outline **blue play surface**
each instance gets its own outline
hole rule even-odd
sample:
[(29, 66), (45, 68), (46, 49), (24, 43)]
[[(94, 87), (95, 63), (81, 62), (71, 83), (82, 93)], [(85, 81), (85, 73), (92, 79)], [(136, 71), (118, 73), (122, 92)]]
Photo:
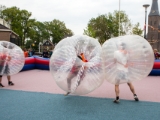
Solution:
[(141, 101), (137, 102), (128, 100), (120, 100), (120, 104), (116, 104), (111, 101), (114, 99), (102, 98), (83, 97), (81, 96), (65, 96), (58, 94), (41, 93), (37, 92), (29, 92), (10, 90), (0, 89), (0, 120), (160, 120), (160, 103), (152, 102), (147, 102)]

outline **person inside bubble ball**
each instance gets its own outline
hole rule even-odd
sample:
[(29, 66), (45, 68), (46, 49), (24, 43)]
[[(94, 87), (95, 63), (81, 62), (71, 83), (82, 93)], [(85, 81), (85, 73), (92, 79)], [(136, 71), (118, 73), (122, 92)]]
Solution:
[[(71, 93), (71, 83), (72, 85), (71, 80), (75, 77), (76, 77), (79, 72), (79, 71), (81, 68), (82, 67), (80, 63), (79, 65), (79, 61), (78, 63), (79, 59), (84, 62), (88, 62), (88, 59), (87, 61), (84, 55), (84, 53), (81, 53), (81, 54), (77, 56), (75, 63), (72, 68), (67, 78), (68, 92), (65, 94), (64, 95), (66, 96)], [(78, 86), (79, 86), (81, 81), (83, 80), (84, 76), (84, 70), (83, 72), (80, 76), (80, 80), (78, 82)], [(86, 69), (86, 67), (83, 68)]]
[[(1, 44), (4, 46), (4, 50), (3, 53), (0, 53), (0, 74), (1, 72), (0, 79), (0, 87), (4, 87), (1, 82), (2, 82), (2, 75), (4, 74), (8, 74), (10, 70), (9, 69), (8, 63), (11, 59), (10, 55), (8, 54), (7, 53), (7, 47), (10, 49), (12, 49), (14, 46), (9, 45), (8, 47), (7, 44)], [(8, 85), (12, 85), (11, 86), (15, 84), (11, 81), (11, 76), (7, 75), (8, 83)]]
[(135, 90), (133, 84), (130, 82), (129, 81), (128, 77), (127, 79), (128, 75), (128, 68), (129, 64), (128, 63), (128, 59), (129, 55), (126, 49), (126, 44), (122, 42), (120, 42), (118, 46), (118, 49), (120, 50), (115, 51), (114, 54), (114, 61), (116, 64), (117, 71), (117, 75), (115, 79), (116, 83), (115, 85), (115, 89), (116, 99), (112, 102), (119, 103), (119, 84), (121, 80), (128, 80), (128, 82), (127, 83), (130, 88), (130, 89), (133, 94), (135, 101), (139, 101), (139, 100), (135, 92)]

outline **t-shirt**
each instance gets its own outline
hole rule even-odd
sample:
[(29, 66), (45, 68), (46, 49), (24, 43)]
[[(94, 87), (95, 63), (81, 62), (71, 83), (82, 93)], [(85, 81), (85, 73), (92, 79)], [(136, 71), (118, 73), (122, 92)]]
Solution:
[(159, 54), (158, 53), (154, 53), (155, 59), (158, 59), (159, 58)]
[(28, 57), (28, 52), (26, 50), (24, 53), (25, 58), (26, 57)]
[(125, 66), (127, 63), (128, 57), (128, 53), (124, 53), (120, 51), (115, 51), (114, 54), (114, 59), (116, 59), (116, 65), (118, 70), (121, 70), (125, 72), (128, 72), (128, 67), (125, 67)]
[(48, 58), (49, 55), (48, 52), (43, 52), (43, 56), (44, 58)]

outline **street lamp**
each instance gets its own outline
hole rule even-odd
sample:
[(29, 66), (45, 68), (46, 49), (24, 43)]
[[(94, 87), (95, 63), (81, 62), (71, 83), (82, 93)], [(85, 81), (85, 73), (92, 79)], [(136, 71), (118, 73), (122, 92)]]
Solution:
[(119, 37), (120, 35), (120, 0), (119, 1)]
[(40, 47), (42, 44), (43, 43), (39, 42), (39, 54), (40, 52)]
[(142, 6), (145, 8), (145, 22), (144, 35), (145, 40), (146, 38), (146, 26), (147, 14), (147, 9), (150, 5), (149, 4), (146, 4)]

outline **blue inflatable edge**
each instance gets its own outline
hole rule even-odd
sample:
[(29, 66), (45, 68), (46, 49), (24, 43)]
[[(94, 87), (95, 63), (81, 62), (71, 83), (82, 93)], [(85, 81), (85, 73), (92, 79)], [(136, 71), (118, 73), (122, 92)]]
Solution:
[(150, 76), (160, 76), (160, 69), (152, 69), (152, 70), (149, 75)]
[(35, 64), (25, 64), (21, 71), (23, 71), (35, 69)]
[(155, 60), (155, 62), (160, 62), (160, 60)]
[[(49, 66), (48, 65), (38, 64), (25, 64), (21, 71), (23, 71), (35, 69), (48, 70), (49, 70)], [(160, 69), (152, 69), (149, 75), (150, 76), (160, 76)], [(38, 56), (34, 56), (32, 57), (44, 60), (49, 60), (49, 58), (43, 58)], [(155, 60), (155, 62), (160, 62), (160, 60)]]
[(35, 65), (35, 69), (48, 70), (49, 70), (49, 65), (36, 64)]
[(32, 56), (35, 58), (41, 59), (44, 60), (48, 60), (49, 62), (50, 58), (45, 58), (37, 56)]

